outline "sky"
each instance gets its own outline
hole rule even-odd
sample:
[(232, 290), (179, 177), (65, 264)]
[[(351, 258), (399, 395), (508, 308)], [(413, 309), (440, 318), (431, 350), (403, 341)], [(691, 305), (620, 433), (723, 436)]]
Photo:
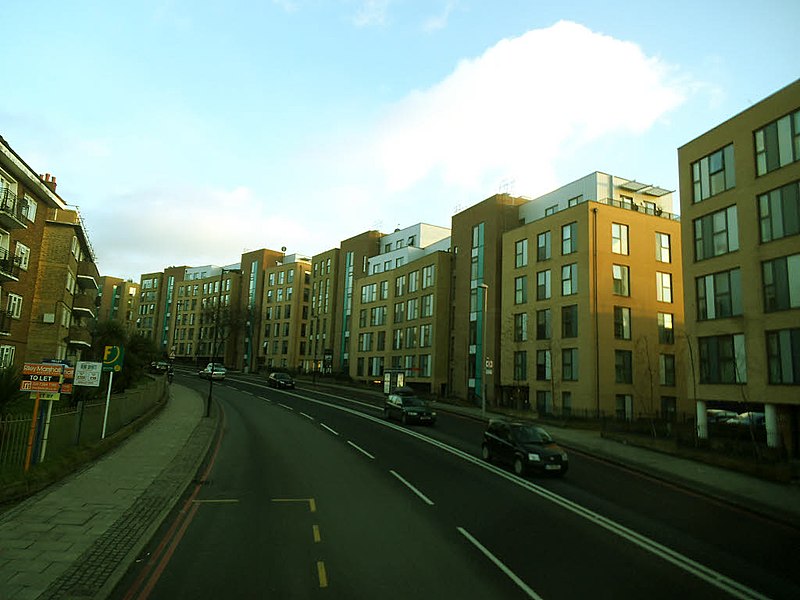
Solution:
[(541, 1), (535, 0), (108, 0), (3, 0), (2, 75), (0, 134), (35, 172), (56, 175), (58, 195), (81, 212), (102, 275), (134, 279), (173, 266), (237, 263), (242, 252), (264, 248), (311, 255), (338, 247), (341, 241), (371, 229), (387, 233), (419, 223), (450, 227), (452, 215), (501, 191), (533, 198), (598, 170), (671, 190), (678, 190), (677, 148), (799, 78), (797, 41), (798, 0)]

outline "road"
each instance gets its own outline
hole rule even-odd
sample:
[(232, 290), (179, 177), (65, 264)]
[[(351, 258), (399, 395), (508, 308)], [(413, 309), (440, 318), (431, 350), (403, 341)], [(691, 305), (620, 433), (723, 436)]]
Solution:
[[(223, 434), (205, 480), (152, 543), (150, 552), (161, 557), (153, 569), (134, 569), (118, 589), (116, 598), (317, 598), (432, 598), (741, 597), (800, 597), (800, 576), (796, 567), (797, 531), (573, 451), (570, 471), (564, 479), (516, 476), (479, 458), (482, 423), (441, 412), (436, 427), (406, 427), (384, 421), (375, 406), (341, 395), (300, 388), (295, 391), (272, 390), (250, 378), (233, 376), (213, 388), (224, 414)], [(200, 381), (184, 380), (207, 391)]]

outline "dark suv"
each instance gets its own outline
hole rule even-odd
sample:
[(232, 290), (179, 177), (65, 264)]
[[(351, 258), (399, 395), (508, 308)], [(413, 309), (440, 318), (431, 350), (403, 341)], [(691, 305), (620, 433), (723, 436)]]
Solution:
[(567, 453), (555, 443), (551, 436), (541, 427), (529, 423), (492, 420), (484, 433), (482, 447), (482, 458), (488, 461), (496, 461), (511, 465), (516, 474), (520, 475), (529, 470), (544, 473), (552, 473), (560, 476), (565, 474), (569, 466)]
[(291, 376), (283, 372), (272, 372), (268, 377), (267, 382), (267, 386), (282, 389), (295, 388), (295, 381)]

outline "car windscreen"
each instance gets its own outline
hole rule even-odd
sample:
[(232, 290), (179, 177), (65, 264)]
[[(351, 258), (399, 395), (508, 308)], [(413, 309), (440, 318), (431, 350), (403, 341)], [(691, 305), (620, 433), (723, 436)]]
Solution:
[(542, 428), (531, 426), (512, 426), (512, 434), (516, 440), (522, 443), (548, 443), (553, 441), (552, 437)]
[(424, 407), (426, 403), (421, 399), (417, 397), (412, 396), (408, 397), (402, 397), (402, 402), (403, 406), (407, 406), (412, 407), (417, 406)]

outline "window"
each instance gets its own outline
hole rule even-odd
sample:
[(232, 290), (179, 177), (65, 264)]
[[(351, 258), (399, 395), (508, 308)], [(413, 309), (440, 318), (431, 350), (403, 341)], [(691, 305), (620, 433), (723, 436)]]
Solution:
[(359, 313), (359, 327), (366, 327), (367, 313), (366, 309), (361, 309)]
[(433, 294), (429, 294), (421, 297), (421, 317), (433, 317)]
[(578, 349), (576, 348), (562, 350), (562, 381), (578, 381)]
[(22, 213), (30, 222), (35, 222), (37, 211), (38, 204), (36, 200), (29, 196), (30, 195), (24, 194), (24, 200), (22, 204)]
[(758, 202), (761, 242), (763, 243), (800, 233), (800, 182), (796, 181), (758, 197)]
[(562, 331), (562, 338), (573, 338), (578, 337), (578, 305), (570, 305), (562, 307), (561, 315)]
[(707, 320), (742, 315), (741, 283), (740, 268), (727, 271), (707, 275), (696, 278), (697, 308), (697, 320)]
[(20, 242), (16, 242), (16, 248), (15, 250), (19, 265), (22, 270), (27, 270), (29, 266), (30, 256), (30, 248)]
[(431, 354), (423, 354), (419, 356), (419, 370), (418, 372), (420, 377), (431, 377), (432, 367)]
[(656, 259), (658, 262), (671, 263), (671, 246), (670, 235), (668, 234), (656, 232)]
[(670, 303), (672, 302), (672, 278), (670, 273), (656, 272), (656, 283), (657, 301), (661, 302)]
[(739, 249), (737, 206), (731, 206), (725, 209), (704, 216), (694, 221), (695, 247), (695, 260), (698, 261), (728, 253)]
[(270, 286), (274, 286), (275, 284), (275, 274), (274, 272), (270, 272), (268, 276), (268, 285)]
[(545, 210), (545, 216), (549, 216), (555, 214), (558, 210), (558, 204), (557, 204), (549, 206)]
[(551, 235), (550, 231), (546, 231), (537, 235), (537, 261), (543, 261), (551, 259)]
[(406, 348), (412, 349), (417, 347), (417, 327), (408, 327), (406, 329), (405, 338)]
[(358, 337), (358, 350), (364, 352), (372, 350), (372, 333), (361, 333)]
[(618, 339), (631, 340), (631, 311), (630, 307), (614, 306), (614, 337)]
[(572, 295), (577, 293), (577, 263), (562, 266), (562, 296)]
[(12, 366), (14, 362), (15, 350), (15, 346), (7, 345), (0, 345), (0, 368), (4, 368)]
[(415, 270), (408, 274), (408, 289), (409, 293), (417, 292), (419, 288), (420, 276), (419, 271)]
[(573, 253), (577, 251), (577, 223), (574, 222), (569, 224), (562, 226), (562, 255), (565, 255)]
[(416, 319), (419, 317), (419, 298), (408, 299), (407, 303), (406, 318), (408, 321)]
[(734, 334), (698, 338), (700, 370), (700, 384), (729, 384), (746, 382), (746, 363), (745, 342), (743, 334)]
[(527, 302), (527, 276), (521, 276), (515, 278), (515, 304), (521, 304)]
[(527, 380), (527, 351), (515, 351), (513, 356), (514, 364), (514, 380), (521, 381)]
[(731, 144), (699, 160), (692, 164), (693, 194), (694, 203), (698, 203), (735, 186), (734, 148)]
[(612, 253), (625, 255), (629, 255), (629, 244), (628, 239), (629, 229), (627, 225), (612, 223)]
[(616, 408), (615, 417), (619, 420), (631, 421), (633, 417), (633, 397), (629, 394), (618, 394), (615, 396)]
[(537, 369), (536, 380), (545, 380), (549, 381), (551, 378), (551, 359), (550, 350), (537, 350)]
[(677, 404), (677, 399), (673, 396), (661, 396), (661, 418), (667, 421), (673, 422), (676, 420)]
[(518, 313), (514, 315), (514, 341), (520, 342), (527, 341), (527, 313)]
[(515, 242), (515, 267), (518, 268), (522, 267), (527, 266), (528, 262), (528, 246), (527, 239), (523, 239)]
[(370, 326), (381, 326), (386, 324), (387, 316), (387, 310), (386, 306), (381, 306), (377, 307), (371, 308), (370, 315)]
[(407, 276), (403, 275), (396, 278), (395, 283), (395, 296), (403, 296), (405, 292), (406, 286), (406, 277)]
[(399, 350), (403, 348), (403, 329), (394, 329), (393, 332), (392, 346), (392, 350)]
[(432, 344), (432, 326), (429, 322), (429, 324), (420, 325), (419, 330), (420, 335), (419, 338), (419, 345), (421, 348), (430, 347)]
[(380, 282), (379, 287), (379, 297), (382, 301), (388, 299), (389, 291), (389, 282), (386, 280)]
[(551, 298), (551, 283), (550, 270), (537, 272), (537, 289), (536, 300), (545, 300)]
[(536, 339), (540, 340), (545, 339), (551, 339), (551, 309), (549, 309), (537, 310), (537, 320)]
[(15, 319), (20, 319), (21, 315), (23, 297), (13, 293), (7, 293), (7, 307), (6, 309), (10, 316)]
[(664, 344), (674, 344), (673, 313), (663, 313), (659, 312), (657, 316), (658, 323), (659, 343)]
[(572, 391), (562, 391), (562, 416), (566, 417), (571, 416), (572, 402)]
[(756, 152), (756, 169), (759, 176), (777, 169), (800, 159), (800, 109), (775, 121), (756, 131), (754, 135)]
[(568, 202), (568, 207), (571, 207), (576, 205), (582, 202), (583, 198), (582, 194), (577, 196), (569, 199)]
[(399, 302), (394, 305), (394, 318), (393, 323), (401, 323), (404, 321), (405, 309), (405, 302)]
[(762, 267), (764, 302), (764, 312), (771, 312), (800, 307), (800, 254), (793, 255), (763, 262)]
[(675, 354), (659, 354), (659, 370), (660, 384), (664, 386), (675, 386)]
[(484, 223), (480, 223), (474, 226), (472, 230), (472, 248), (476, 248), (483, 247), (484, 243)]
[(434, 265), (429, 265), (422, 268), (422, 288), (424, 289), (433, 286), (434, 282)]
[(630, 296), (629, 281), (629, 267), (624, 265), (617, 265), (612, 265), (613, 287), (613, 294), (621, 296)]
[(769, 384), (785, 384), (796, 385), (800, 384), (800, 329), (795, 328), (766, 332), (766, 340), (769, 380)]
[[(375, 301), (377, 296), (377, 285), (373, 283), (374, 284), (363, 285), (361, 288), (361, 303), (370, 303)], [(282, 301), (282, 289), (278, 289), (278, 301)]]
[(632, 351), (626, 350), (615, 350), (615, 379), (616, 383), (632, 384)]

